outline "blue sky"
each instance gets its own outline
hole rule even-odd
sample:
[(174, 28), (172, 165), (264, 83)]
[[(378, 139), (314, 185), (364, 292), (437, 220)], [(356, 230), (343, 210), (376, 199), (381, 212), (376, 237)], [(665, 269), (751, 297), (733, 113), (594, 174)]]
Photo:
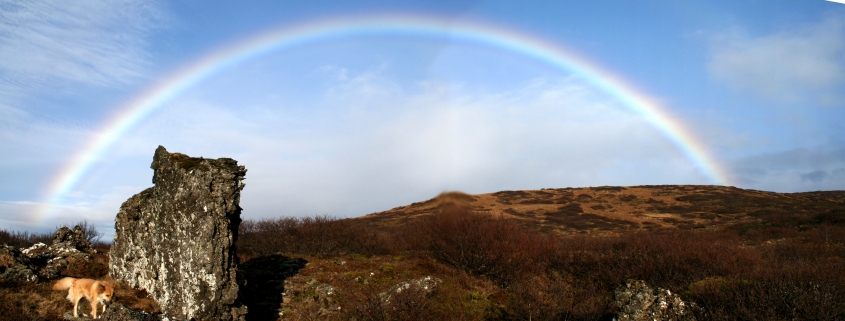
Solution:
[(358, 216), (430, 198), (445, 190), (485, 193), (506, 190), (613, 185), (717, 183), (664, 134), (629, 106), (581, 75), (514, 50), (439, 35), (392, 32), (354, 33), (295, 44), (252, 57), (202, 79), (161, 104), (104, 149), (63, 193), (55, 193), (52, 183), (130, 102), (193, 63), (263, 33), (314, 23), (354, 18), (411, 16), (437, 20), (446, 25), (480, 24), (524, 35), (577, 54), (656, 102), (691, 135), (724, 171), (732, 186), (780, 192), (845, 189), (845, 5), (821, 0), (781, 1), (712, 1), (692, 3), (673, 1), (290, 1), (243, 2), (189, 1), (0, 1), (0, 178), (0, 227), (44, 232), (62, 223), (88, 219), (111, 236), (114, 216), (125, 199), (151, 185), (151, 156), (158, 145), (193, 156), (234, 158), (249, 169), (241, 203), (246, 218), (325, 214), (342, 217)]

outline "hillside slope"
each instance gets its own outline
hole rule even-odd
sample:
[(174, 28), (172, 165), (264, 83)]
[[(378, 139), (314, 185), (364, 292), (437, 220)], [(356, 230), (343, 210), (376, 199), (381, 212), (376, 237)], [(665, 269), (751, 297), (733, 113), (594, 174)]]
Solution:
[(697, 229), (727, 227), (747, 228), (753, 226), (770, 226), (799, 227), (803, 224), (810, 224), (845, 220), (845, 191), (832, 191), (793, 193), (777, 193), (720, 186), (698, 185), (661, 185), (653, 186), (567, 188), (518, 191), (504, 191), (486, 194), (468, 195), (457, 192), (445, 193), (432, 199), (356, 218), (359, 222), (384, 227), (402, 225), (433, 213), (441, 206), (455, 204), (468, 207), (473, 211), (507, 219), (515, 219), (527, 227), (564, 234), (584, 233), (595, 234), (615, 234), (629, 231), (667, 229)]

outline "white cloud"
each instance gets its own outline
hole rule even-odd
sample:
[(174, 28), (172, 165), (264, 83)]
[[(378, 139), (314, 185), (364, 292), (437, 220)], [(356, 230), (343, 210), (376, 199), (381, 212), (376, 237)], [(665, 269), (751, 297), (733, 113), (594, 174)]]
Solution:
[[(576, 79), (531, 82), (508, 92), (490, 93), (437, 82), (422, 82), (407, 92), (376, 69), (357, 73), (349, 72), (342, 78), (327, 74), (335, 82), (314, 95), (324, 97), (313, 106), (289, 106), (265, 105), (258, 101), (239, 102), (237, 106), (226, 106), (217, 101), (205, 101), (200, 94), (167, 107), (113, 149), (146, 147), (138, 152), (147, 163), (156, 144), (194, 156), (234, 158), (249, 169), (242, 201), (245, 217), (325, 214), (346, 216), (365, 214), (429, 198), (444, 190), (459, 189), (473, 194), (509, 189), (535, 189), (550, 187), (707, 182), (673, 145), (634, 113)], [(145, 166), (139, 169), (149, 176), (149, 170)]]
[(0, 74), (5, 86), (13, 86), (18, 89), (40, 89), (44, 86), (55, 86), (55, 81), (65, 81), (101, 86), (131, 83), (144, 75), (144, 71), (148, 66), (145, 38), (162, 20), (161, 12), (155, 7), (155, 2), (143, 0), (97, 1), (58, 1), (0, 0)]
[[(149, 164), (155, 147), (161, 143), (171, 151), (210, 158), (231, 157), (249, 169), (241, 201), (245, 218), (325, 214), (341, 216), (361, 215), (430, 198), (445, 190), (461, 190), (471, 193), (550, 187), (681, 183), (707, 183), (683, 154), (635, 113), (577, 79), (540, 80), (516, 86), (510, 92), (493, 92), (430, 81), (402, 88), (378, 69), (347, 73), (345, 78), (327, 74), (333, 82), (312, 94), (321, 98), (302, 106), (280, 105), (276, 99), (263, 100), (264, 94), (227, 104), (225, 99), (212, 99), (201, 93), (188, 95), (165, 105), (111, 148), (54, 211), (57, 219), (83, 217), (102, 225), (114, 217), (121, 202), (151, 184)], [(20, 212), (11, 208), (25, 203), (0, 204), (0, 220), (13, 221)], [(226, 88), (239, 98), (237, 90)], [(220, 91), (212, 86), (203, 90)], [(36, 129), (52, 135), (47, 129)]]
[(845, 22), (841, 19), (828, 19), (817, 24), (794, 30), (759, 36), (752, 36), (740, 31), (734, 31), (716, 36), (711, 39), (711, 56), (708, 68), (713, 77), (739, 90), (749, 91), (767, 99), (775, 101), (809, 101), (829, 104), (833, 104), (842, 98), (841, 93), (845, 80)]

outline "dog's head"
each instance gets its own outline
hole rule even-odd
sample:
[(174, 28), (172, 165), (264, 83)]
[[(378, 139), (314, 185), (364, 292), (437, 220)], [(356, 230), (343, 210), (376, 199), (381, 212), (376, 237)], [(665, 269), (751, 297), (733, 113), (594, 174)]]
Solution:
[(111, 283), (104, 281), (98, 281), (98, 299), (104, 302), (109, 302), (113, 299), (114, 295), (114, 287)]

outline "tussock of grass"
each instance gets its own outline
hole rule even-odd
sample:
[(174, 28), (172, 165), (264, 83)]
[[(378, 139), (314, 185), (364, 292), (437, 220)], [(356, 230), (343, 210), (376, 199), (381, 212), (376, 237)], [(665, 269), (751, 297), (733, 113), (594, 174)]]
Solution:
[(42, 320), (61, 320), (61, 316), (66, 310), (66, 293), (60, 293), (51, 289), (52, 285), (47, 283), (39, 284), (35, 284), (12, 282), (2, 282), (0, 286), (0, 320), (33, 320), (37, 319)]

